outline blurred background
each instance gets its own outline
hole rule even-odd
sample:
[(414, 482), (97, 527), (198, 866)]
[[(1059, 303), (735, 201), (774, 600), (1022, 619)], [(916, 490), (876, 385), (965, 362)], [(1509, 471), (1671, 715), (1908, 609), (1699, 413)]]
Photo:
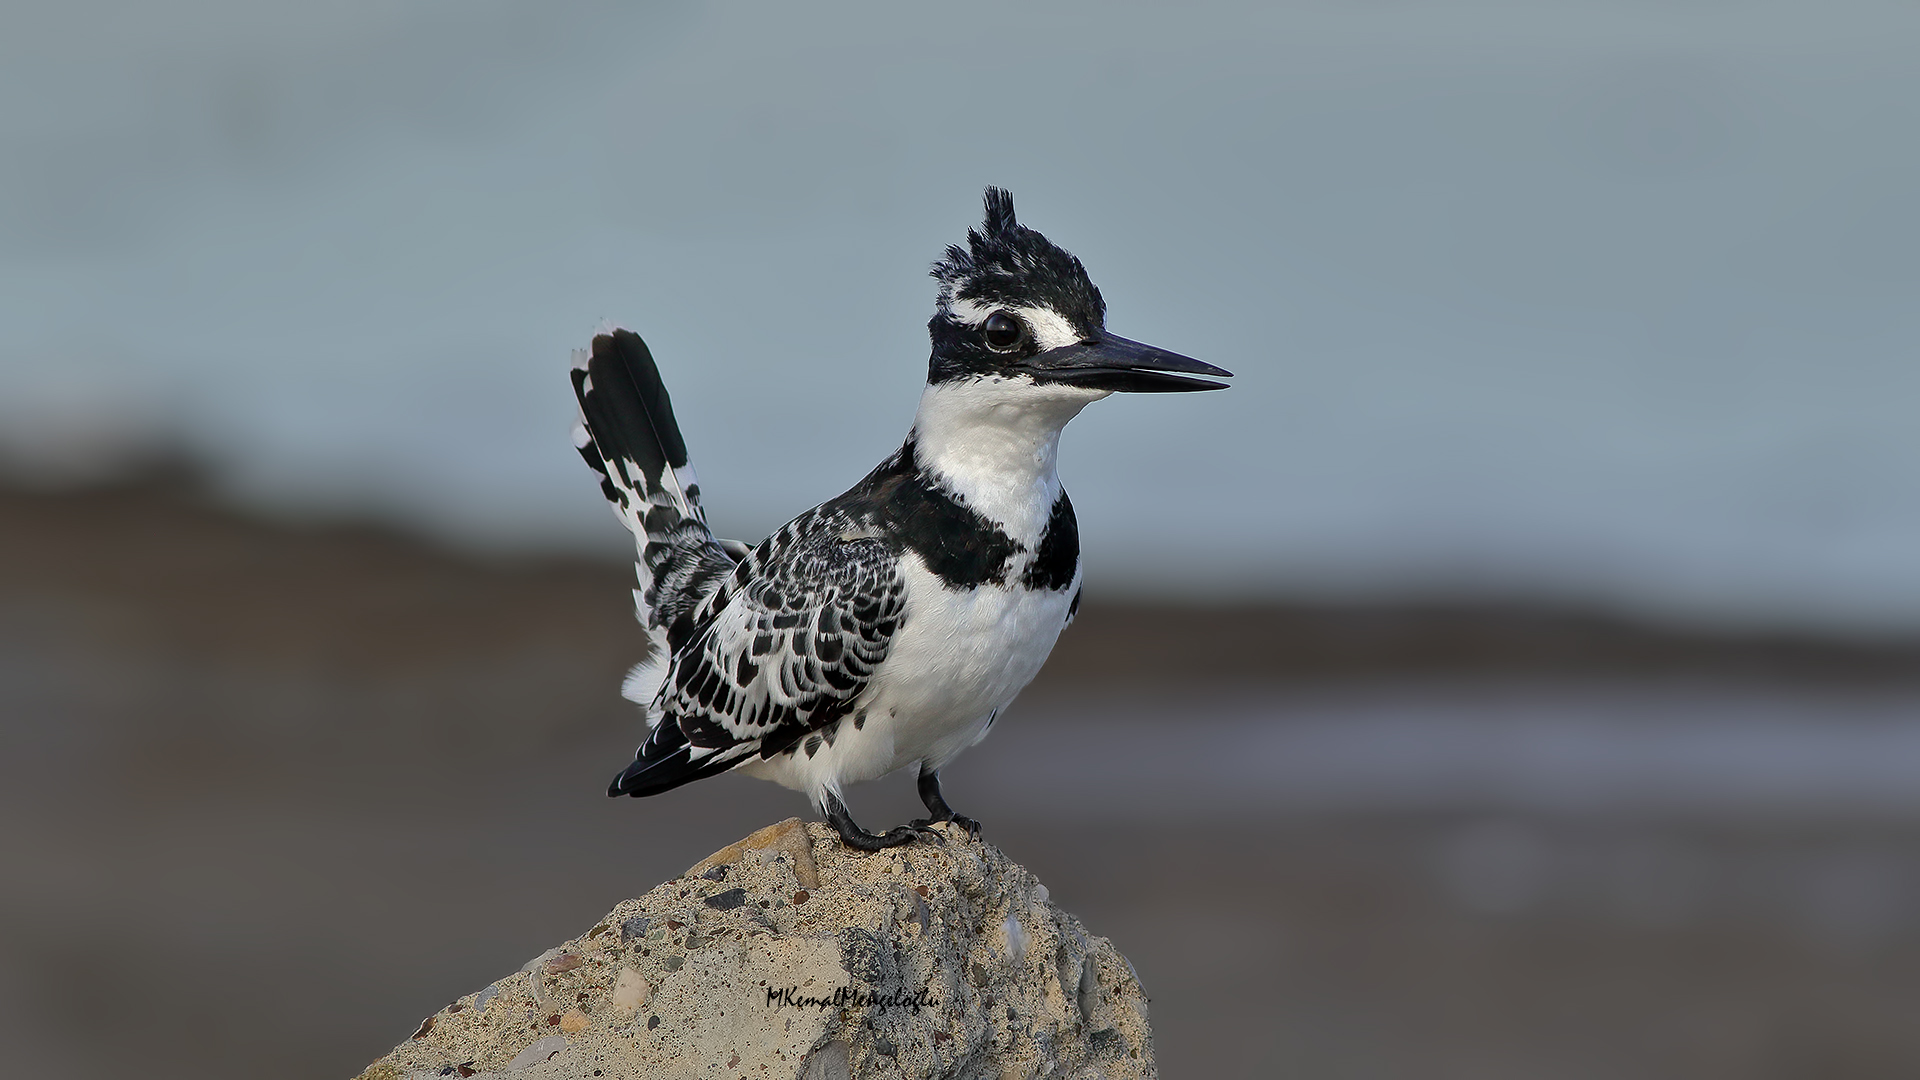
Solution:
[[(436, 1011), (750, 829), (804, 809), (790, 792), (730, 776), (642, 802), (601, 795), (639, 735), (616, 685), (643, 645), (627, 606), (627, 542), (568, 443), (567, 355), (605, 321), (641, 329), (662, 363), (721, 533), (752, 539), (853, 482), (903, 437), (924, 373), (931, 260), (978, 218), (983, 185), (1010, 186), (1023, 219), (1082, 256), (1109, 301), (1111, 328), (1236, 370), (1228, 393), (1102, 402), (1074, 423), (1062, 452), (1085, 543), (1088, 602), (1038, 684), (946, 778), (952, 801), (1138, 967), (1167, 1076), (1845, 1078), (1920, 1074), (1920, 302), (1920, 10), (1907, 3), (1581, 2), (856, 5), (79, 0), (6, 4), (0, 55), (0, 1030), (9, 1074), (40, 1077), (348, 1077)], [(852, 796), (870, 825), (914, 816), (910, 784), (895, 777)]]

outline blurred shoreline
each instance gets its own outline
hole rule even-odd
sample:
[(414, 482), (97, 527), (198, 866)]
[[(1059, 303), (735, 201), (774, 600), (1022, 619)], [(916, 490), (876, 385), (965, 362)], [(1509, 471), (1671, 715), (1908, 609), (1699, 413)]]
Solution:
[[(1392, 677), (1685, 677), (1920, 686), (1920, 635), (1825, 633), (1795, 628), (1682, 625), (1549, 601), (1473, 600), (1333, 603), (1277, 600), (1184, 606), (1102, 594), (1095, 586), (1035, 686), (1084, 681), (1188, 682), (1192, 680), (1313, 682)], [(608, 606), (624, 606), (631, 573), (625, 560), (572, 556), (488, 555), (459, 551), (385, 524), (357, 521), (289, 522), (226, 505), (190, 470), (160, 468), (123, 482), (38, 489), (0, 483), (0, 515), (17, 591), (75, 587), (163, 604), (179, 599), (166, 579), (220, 572), (223, 590), (194, 595), (195, 606), (245, 603), (247, 588), (303, 588), (309, 618), (352, 619), (357, 605), (372, 629), (413, 601), (460, 603), (450, 592), (373, 598), (382, 584), (432, 568), (445, 588), (462, 576), (506, 590), (512, 603), (537, 602), (543, 584), (555, 590), (535, 621), (563, 617), (570, 600), (602, 628)], [(526, 614), (496, 606), (494, 620), (453, 620), (412, 649), (445, 649), (449, 627), (462, 626), (461, 640), (475, 642), (496, 631), (518, 642), (527, 633)], [(230, 605), (221, 614), (244, 621), (272, 619), (273, 606), (252, 612)], [(339, 582), (317, 582), (314, 574), (341, 576)], [(171, 615), (202, 621), (184, 608)]]

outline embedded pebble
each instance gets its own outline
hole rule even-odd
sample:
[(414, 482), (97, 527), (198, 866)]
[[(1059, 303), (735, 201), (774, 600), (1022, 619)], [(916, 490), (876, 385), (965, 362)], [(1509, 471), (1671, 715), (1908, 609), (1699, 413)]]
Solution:
[(567, 1049), (567, 1039), (562, 1035), (549, 1035), (538, 1040), (511, 1059), (505, 1067), (505, 1071), (521, 1069), (544, 1062)]
[(616, 1013), (629, 1017), (636, 1014), (650, 999), (653, 991), (651, 986), (639, 970), (630, 966), (622, 966), (616, 978), (611, 1000), (612, 1007)]
[(547, 950), (526, 963), (519, 971), (524, 972), (532, 972), (542, 967), (550, 961), (566, 952), (566, 946), (560, 946)]
[(1006, 941), (1008, 959), (1013, 970), (1017, 973), (1023, 966), (1028, 944), (1028, 938), (1020, 921), (1014, 914), (1008, 914), (1003, 925), (1003, 931)]
[(791, 818), (759, 830), (747, 837), (712, 854), (689, 870), (688, 876), (704, 876), (720, 866), (737, 864), (748, 852), (759, 852), (763, 867), (767, 855), (784, 854), (798, 883), (807, 888), (817, 888), (819, 884), (818, 868), (813, 855), (813, 842), (808, 826), (797, 818)]

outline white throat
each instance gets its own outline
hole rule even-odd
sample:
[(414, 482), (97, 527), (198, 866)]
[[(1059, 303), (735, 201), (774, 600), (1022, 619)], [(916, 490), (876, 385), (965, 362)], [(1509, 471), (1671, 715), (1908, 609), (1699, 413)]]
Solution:
[(917, 463), (969, 506), (1001, 527), (1009, 536), (1031, 547), (1038, 543), (1061, 488), (1056, 469), (1059, 436), (1064, 426), (1086, 406), (1110, 393), (1067, 386), (1041, 386), (1027, 378), (987, 377), (927, 386), (920, 402), (914, 427)]

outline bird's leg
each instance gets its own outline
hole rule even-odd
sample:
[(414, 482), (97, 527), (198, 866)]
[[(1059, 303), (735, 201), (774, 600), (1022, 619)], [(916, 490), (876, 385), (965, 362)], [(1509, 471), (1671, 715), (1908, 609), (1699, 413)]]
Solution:
[(979, 822), (963, 815), (956, 814), (946, 802), (941, 791), (937, 770), (927, 768), (923, 762), (918, 771), (918, 791), (931, 816), (910, 822), (910, 826), (923, 828), (939, 822), (951, 822), (963, 828), (970, 839), (978, 839), (982, 827)]
[(922, 837), (943, 842), (945, 838), (919, 824), (912, 824), (895, 827), (882, 834), (869, 833), (856, 823), (842, 800), (834, 792), (829, 791), (822, 794), (821, 809), (839, 833), (844, 843), (854, 849), (871, 852), (905, 844)]

